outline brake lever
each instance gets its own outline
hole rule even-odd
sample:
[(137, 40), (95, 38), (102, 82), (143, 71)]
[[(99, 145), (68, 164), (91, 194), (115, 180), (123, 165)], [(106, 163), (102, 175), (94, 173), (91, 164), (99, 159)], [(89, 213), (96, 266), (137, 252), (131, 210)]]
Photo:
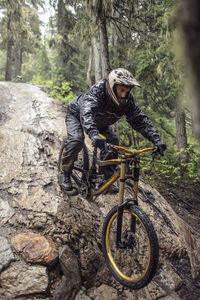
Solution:
[(156, 145), (152, 152), (152, 155), (158, 154), (158, 147)]
[(151, 154), (152, 156), (152, 157), (153, 162), (155, 158), (159, 153), (158, 152), (158, 148), (156, 145), (155, 147)]

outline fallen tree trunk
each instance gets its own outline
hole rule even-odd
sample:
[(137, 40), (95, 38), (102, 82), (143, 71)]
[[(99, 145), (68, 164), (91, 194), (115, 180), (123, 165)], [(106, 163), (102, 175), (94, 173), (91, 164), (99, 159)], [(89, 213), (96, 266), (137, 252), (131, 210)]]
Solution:
[[(1, 227), (0, 238), (0, 296), (4, 299), (18, 295), (23, 299), (77, 299), (198, 299), (200, 295), (199, 277), (200, 265), (200, 238), (191, 227), (179, 217), (166, 200), (154, 189), (143, 182), (140, 183), (139, 201), (142, 208), (149, 216), (156, 230), (159, 240), (160, 252), (159, 265), (156, 275), (151, 283), (140, 291), (129, 291), (118, 284), (110, 275), (105, 263), (101, 249), (101, 230), (104, 216), (117, 202), (117, 196), (105, 195), (98, 197), (95, 203), (89, 202), (80, 196), (68, 197), (61, 192), (57, 180), (57, 161), (60, 144), (65, 134), (65, 106), (59, 101), (51, 98), (37, 86), (23, 83), (0, 82), (0, 102), (1, 112), (0, 116), (1, 162), (0, 187), (0, 223)], [(57, 259), (53, 259), (53, 263), (41, 262), (41, 260), (30, 260), (29, 252), (33, 252), (26, 240), (26, 255), (23, 256), (23, 248), (17, 239), (24, 232), (30, 233), (34, 232), (52, 241), (52, 249), (56, 248), (59, 253)], [(14, 247), (10, 241), (14, 241), (19, 247)], [(39, 251), (38, 243), (34, 251)], [(69, 270), (74, 270), (72, 277)], [(28, 256), (30, 261), (23, 260)], [(127, 190), (127, 197), (131, 196)]]

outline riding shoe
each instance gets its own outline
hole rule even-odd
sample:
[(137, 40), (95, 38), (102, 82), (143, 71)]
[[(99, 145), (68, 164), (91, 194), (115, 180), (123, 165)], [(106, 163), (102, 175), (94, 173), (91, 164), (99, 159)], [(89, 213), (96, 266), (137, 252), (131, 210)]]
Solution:
[(71, 191), (72, 189), (72, 184), (71, 180), (70, 176), (71, 178), (71, 173), (67, 172), (64, 172), (64, 179), (61, 185), (63, 189), (67, 191)]

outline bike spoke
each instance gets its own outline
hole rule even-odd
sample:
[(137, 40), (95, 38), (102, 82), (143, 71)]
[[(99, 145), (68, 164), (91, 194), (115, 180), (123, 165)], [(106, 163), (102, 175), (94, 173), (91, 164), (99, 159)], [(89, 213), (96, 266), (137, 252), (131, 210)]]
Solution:
[(111, 261), (113, 261), (113, 266), (121, 275), (123, 277), (130, 281), (136, 281), (145, 274), (147, 270), (149, 265), (150, 249), (148, 238), (146, 231), (141, 221), (136, 218), (136, 224), (135, 222), (136, 229), (135, 233), (131, 232), (131, 216), (132, 218), (131, 211), (125, 210), (123, 214), (123, 219), (121, 241), (121, 247), (117, 248), (116, 243), (117, 217), (115, 217), (110, 225), (109, 237), (109, 241), (107, 246), (109, 254), (110, 252)]

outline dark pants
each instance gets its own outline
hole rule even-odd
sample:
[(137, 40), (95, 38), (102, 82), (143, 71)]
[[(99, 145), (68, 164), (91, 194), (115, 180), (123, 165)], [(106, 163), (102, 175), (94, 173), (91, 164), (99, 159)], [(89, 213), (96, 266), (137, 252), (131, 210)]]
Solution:
[[(65, 145), (65, 151), (62, 160), (62, 166), (63, 171), (67, 172), (71, 172), (75, 161), (76, 161), (78, 154), (81, 150), (83, 148), (84, 140), (84, 134), (82, 126), (79, 119), (74, 115), (73, 114), (68, 112), (66, 118), (67, 135), (67, 139)], [(119, 144), (119, 141), (117, 137), (112, 130), (110, 126), (105, 128), (98, 128), (99, 132), (106, 137), (107, 142), (110, 143), (117, 145)], [(112, 176), (114, 170), (113, 166), (106, 166), (102, 171), (105, 175), (106, 179)], [(116, 153), (115, 156), (116, 158)]]

